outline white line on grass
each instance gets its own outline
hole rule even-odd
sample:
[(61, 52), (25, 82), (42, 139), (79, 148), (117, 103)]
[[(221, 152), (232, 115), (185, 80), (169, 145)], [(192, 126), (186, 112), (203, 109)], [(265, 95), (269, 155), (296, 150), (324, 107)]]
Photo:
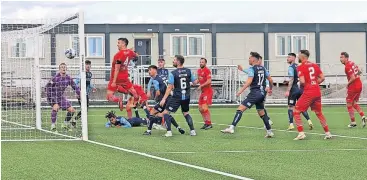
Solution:
[[(59, 132), (54, 132), (42, 129), (37, 129), (37, 130), (45, 132), (52, 134), (53, 134), (69, 138), (77, 140), (82, 140), (79, 138), (63, 134), (57, 133)], [(31, 128), (36, 129), (36, 128), (31, 126), (25, 125), (19, 123), (3, 120), (0, 121), (5, 122), (7, 123), (16, 125), (21, 126), (27, 128)], [(31, 141), (41, 141), (44, 139), (31, 139), (33, 140), (28, 140)], [(1, 141), (6, 141), (2, 139), (1, 139)], [(52, 141), (52, 139), (51, 139), (47, 141)], [(15, 139), (14, 141), (16, 141)], [(22, 141), (21, 139), (20, 141)]]
[(248, 180), (252, 180), (252, 179), (245, 177), (240, 176), (224, 172), (211, 169), (203, 167), (190, 164), (178, 161), (168, 159), (152, 155), (145, 153), (140, 152), (119, 147), (106, 144), (94, 141), (88, 140), (86, 142), (103, 146), (131, 153), (143, 156), (154, 159), (172, 163), (175, 164), (192, 168), (204, 171), (221, 175), (237, 179)]
[[(337, 137), (348, 138), (352, 139), (356, 139), (367, 140), (367, 138), (363, 137), (346, 136), (342, 135), (332, 134), (332, 136)], [(253, 129), (264, 130), (263, 126), (262, 128), (257, 127), (245, 126), (235, 126), (238, 127), (242, 128)], [(291, 133), (299, 133), (296, 131), (281, 130), (277, 129), (271, 129), (274, 131), (286, 132)], [(304, 133), (308, 134), (324, 136), (325, 134), (318, 133), (306, 132)], [(216, 125), (223, 126), (228, 126), (228, 124), (218, 124)], [(200, 124), (203, 124), (203, 122), (200, 122)], [(215, 124), (214, 122), (213, 124)]]
[[(0, 141), (5, 142), (33, 142), (38, 141), (36, 142), (47, 141), (80, 141), (80, 139), (79, 139), (73, 138), (75, 139), (23, 139), (13, 140), (15, 139), (11, 140), (3, 140), (3, 139)], [(3, 136), (2, 138), (4, 138)], [(13, 136), (12, 138), (14, 138)]]
[[(230, 114), (232, 115), (233, 114), (232, 110), (231, 112), (226, 112), (228, 111), (221, 113), (211, 113), (212, 116), (219, 115), (225, 115)], [(336, 111), (324, 112), (323, 110), (323, 114), (347, 114), (344, 112), (334, 112)], [(269, 115), (288, 115), (288, 113), (278, 112), (274, 112), (276, 113), (269, 113)], [(105, 115), (97, 114), (99, 115), (88, 115), (88, 117), (105, 117)], [(246, 112), (246, 114), (253, 114), (258, 115), (258, 113), (256, 112)], [(190, 115), (194, 115), (197, 116), (195, 115), (201, 116), (201, 114), (197, 113), (190, 113)], [(180, 116), (178, 115), (182, 116), (182, 114), (178, 113), (176, 114), (172, 114), (175, 116)]]
[(251, 153), (270, 152), (319, 152), (338, 151), (367, 151), (366, 147), (365, 149), (297, 149), (293, 149), (283, 150), (279, 149), (275, 150), (246, 150), (228, 151), (196, 151), (192, 151), (184, 152), (186, 151), (178, 152), (152, 152), (150, 153), (159, 154), (188, 154), (211, 153)]

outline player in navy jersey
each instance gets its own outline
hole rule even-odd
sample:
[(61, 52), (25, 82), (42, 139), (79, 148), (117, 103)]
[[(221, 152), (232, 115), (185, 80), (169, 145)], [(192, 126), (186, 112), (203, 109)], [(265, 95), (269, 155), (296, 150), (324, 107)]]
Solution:
[[(265, 94), (264, 103), (266, 100), (267, 94), (269, 90), (269, 85), (270, 87), (268, 79), (266, 79), (266, 83)], [(245, 73), (246, 74), (248, 74), (248, 69), (242, 69), (244, 68), (240, 65), (238, 65), (238, 70), (239, 70)], [(262, 56), (259, 56), (259, 62), (258, 60), (257, 65), (259, 65), (263, 66)], [(267, 111), (268, 110), (264, 109), (265, 114), (269, 117), (269, 121), (270, 125), (273, 125), (273, 123), (267, 113)], [(269, 73), (268, 69), (267, 72)]]
[[(288, 74), (289, 80), (287, 90), (285, 94), (286, 97), (288, 97), (288, 108), (289, 126), (287, 130), (292, 130), (294, 129), (293, 118), (293, 111), (297, 101), (301, 96), (303, 92), (303, 90), (299, 88), (298, 83), (297, 64), (295, 63), (296, 55), (295, 53), (289, 53), (287, 59), (287, 63), (291, 65), (288, 68)], [(303, 112), (302, 113), (304, 117), (305, 117), (308, 122), (310, 130), (313, 130), (313, 126), (312, 121), (311, 121), (307, 111)]]
[[(169, 114), (172, 112), (176, 112), (181, 105), (181, 110), (189, 126), (190, 130), (190, 135), (195, 137), (196, 133), (194, 127), (192, 118), (189, 113), (190, 95), (190, 89), (191, 85), (190, 82), (194, 83), (196, 79), (192, 73), (190, 69), (182, 67), (185, 61), (184, 57), (180, 55), (175, 55), (173, 62), (173, 66), (177, 68), (169, 74), (168, 79), (168, 84), (167, 89), (164, 96), (160, 102), (160, 106), (163, 107), (167, 101), (165, 109), (163, 113), (167, 128), (167, 132), (164, 136), (168, 137), (172, 136), (171, 123), (174, 118)], [(167, 100), (170, 94), (173, 90), (173, 95)]]
[(142, 126), (148, 125), (147, 124), (147, 119), (135, 117), (127, 119), (126, 118), (121, 116), (117, 116), (114, 111), (110, 111), (106, 114), (105, 118), (106, 117), (108, 121), (105, 125), (105, 127), (109, 128), (110, 127), (122, 127), (120, 126), (127, 128)]
[(46, 84), (45, 89), (47, 97), (48, 102), (52, 108), (51, 117), (52, 124), (51, 125), (51, 131), (57, 131), (56, 126), (57, 114), (59, 109), (66, 110), (68, 111), (65, 120), (63, 125), (62, 123), (62, 127), (66, 130), (71, 130), (70, 127), (70, 123), (69, 123), (73, 116), (75, 112), (75, 110), (72, 106), (70, 102), (71, 101), (68, 101), (64, 95), (64, 93), (67, 87), (70, 86), (74, 89), (79, 98), (80, 94), (80, 90), (76, 85), (72, 78), (68, 75), (66, 73), (67, 67), (65, 63), (61, 63), (59, 66), (59, 73), (58, 73)]
[[(160, 76), (163, 80), (165, 82), (166, 82), (168, 78), (168, 73), (169, 73), (168, 69), (165, 68), (165, 60), (163, 58), (159, 58), (161, 59), (158, 59), (158, 67), (157, 72), (159, 77)], [(148, 83), (147, 88), (147, 95), (149, 99), (151, 96), (151, 88), (153, 81), (152, 77)]]
[[(96, 92), (96, 88), (94, 88), (92, 81), (91, 83), (92, 75), (93, 75), (91, 71), (90, 70), (91, 66), (91, 62), (90, 60), (86, 60), (85, 62), (86, 70), (86, 83), (87, 91), (86, 89), (87, 96), (86, 101), (87, 99), (87, 108), (89, 108), (89, 96), (91, 92)], [(80, 110), (74, 120), (73, 119), (71, 123), (74, 128), (76, 125), (76, 120), (79, 120), (81, 116), (81, 112)], [(80, 74), (78, 77), (74, 79), (75, 84), (79, 87), (81, 87), (80, 84), (80, 76), (81, 78)], [(78, 98), (79, 105), (81, 105), (80, 98)]]
[[(152, 85), (153, 83), (156, 94), (155, 92), (155, 100), (157, 103), (151, 111), (149, 117), (150, 122), (148, 125), (148, 130), (143, 134), (146, 135), (151, 135), (151, 131), (154, 123), (159, 124), (165, 124), (161, 122), (162, 117), (157, 113), (161, 113), (165, 110), (166, 104), (160, 105), (160, 103), (166, 92), (167, 86), (163, 79), (158, 73), (158, 69), (155, 65), (151, 65), (148, 69), (150, 75), (152, 80)], [(177, 123), (174, 119), (170, 121), (177, 129), (181, 134), (184, 134), (185, 132)], [(171, 97), (170, 94), (169, 97)]]
[(250, 108), (255, 105), (259, 115), (263, 121), (267, 131), (265, 137), (269, 138), (274, 136), (274, 135), (271, 129), (271, 125), (269, 123), (269, 117), (265, 114), (264, 109), (264, 104), (265, 92), (266, 84), (265, 79), (269, 79), (269, 96), (272, 92), (273, 81), (271, 77), (268, 73), (265, 67), (258, 65), (260, 56), (257, 52), (251, 52), (249, 59), (249, 63), (251, 66), (248, 71), (248, 78), (246, 82), (242, 88), (238, 92), (235, 96), (240, 96), (244, 90), (250, 87), (250, 92), (245, 99), (238, 108), (233, 120), (232, 125), (225, 129), (220, 132), (227, 133), (234, 133), (234, 129), (237, 124), (240, 120), (244, 111)]

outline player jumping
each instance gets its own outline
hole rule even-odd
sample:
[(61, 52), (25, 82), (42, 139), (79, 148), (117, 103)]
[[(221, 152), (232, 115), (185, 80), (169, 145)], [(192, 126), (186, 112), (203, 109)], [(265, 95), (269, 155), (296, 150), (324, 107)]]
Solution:
[(264, 66), (258, 65), (260, 56), (257, 52), (251, 52), (249, 59), (249, 63), (250, 67), (248, 71), (248, 78), (244, 86), (240, 89), (236, 95), (237, 97), (241, 95), (243, 91), (250, 87), (250, 92), (245, 99), (238, 108), (233, 120), (232, 125), (225, 129), (220, 132), (227, 133), (234, 133), (234, 129), (237, 124), (240, 120), (244, 111), (251, 108), (255, 103), (257, 111), (260, 117), (263, 121), (267, 131), (265, 137), (270, 138), (274, 136), (274, 134), (271, 129), (271, 126), (269, 122), (269, 117), (265, 114), (264, 110), (265, 88), (266, 84), (265, 79), (269, 79), (269, 96), (272, 93), (273, 81)]
[(361, 94), (362, 90), (362, 83), (360, 79), (360, 76), (361, 72), (358, 67), (355, 63), (349, 60), (349, 54), (346, 52), (341, 52), (340, 57), (340, 59), (341, 63), (345, 65), (345, 74), (346, 72), (348, 82), (347, 87), (347, 98), (346, 96), (347, 108), (351, 121), (352, 122), (348, 125), (349, 129), (357, 126), (355, 120), (354, 112), (353, 108), (358, 112), (362, 119), (362, 127), (364, 128), (366, 125), (366, 121), (367, 119), (364, 113), (361, 108), (358, 104), (359, 98)]
[[(167, 80), (169, 71), (165, 67), (165, 60), (163, 58), (159, 58), (161, 59), (158, 59), (158, 67), (157, 72), (159, 77), (160, 76), (163, 80), (165, 83)], [(147, 95), (150, 100), (151, 94), (151, 87), (153, 83), (153, 79), (152, 77), (148, 83), (147, 88)]]
[[(294, 129), (293, 120), (293, 113), (294, 107), (297, 101), (301, 96), (304, 90), (299, 88), (297, 83), (298, 83), (297, 65), (295, 62), (296, 56), (297, 55), (293, 53), (289, 53), (287, 59), (287, 63), (291, 65), (288, 68), (288, 74), (289, 78), (287, 90), (285, 94), (286, 97), (288, 97), (288, 110), (289, 126), (287, 130), (292, 130)], [(311, 120), (307, 111), (303, 112), (302, 113), (304, 117), (305, 117), (308, 122), (309, 126), (310, 131), (311, 130), (313, 129), (313, 125)]]
[(198, 80), (196, 81), (196, 85), (199, 81), (200, 85), (197, 89), (202, 92), (199, 98), (199, 105), (198, 107), (201, 114), (203, 118), (204, 122), (204, 124), (201, 129), (209, 130), (208, 129), (212, 128), (212, 124), (210, 114), (209, 108), (208, 106), (212, 105), (212, 102), (213, 90), (211, 86), (211, 73), (210, 69), (206, 67), (207, 61), (205, 58), (201, 58), (200, 61), (200, 70), (199, 68), (197, 72)]
[(115, 126), (116, 127), (122, 127), (120, 126), (127, 128), (136, 127), (140, 126), (147, 125), (147, 120), (143, 118), (140, 118), (136, 117), (127, 119), (121, 116), (116, 116), (115, 112), (114, 111), (110, 111), (106, 114), (105, 118), (106, 117), (108, 121), (105, 125), (107, 128)]
[(303, 140), (306, 136), (303, 130), (303, 125), (300, 114), (301, 112), (305, 112), (310, 106), (312, 111), (314, 111), (320, 122), (324, 130), (326, 135), (324, 139), (331, 139), (332, 137), (327, 124), (326, 119), (322, 113), (321, 94), (321, 90), (319, 86), (325, 79), (325, 78), (321, 70), (317, 64), (313, 63), (308, 60), (310, 54), (308, 50), (301, 50), (299, 54), (299, 63), (302, 63), (297, 68), (299, 80), (304, 87), (304, 91), (299, 99), (296, 104), (293, 114), (296, 121), (297, 129), (299, 133), (297, 137), (293, 140)]
[(132, 118), (132, 108), (134, 108), (135, 113), (136, 117), (139, 117), (138, 109), (137, 108), (137, 104), (139, 103), (146, 113), (149, 114), (149, 111), (146, 103), (148, 99), (143, 89), (140, 85), (134, 84), (133, 87), (136, 92), (138, 96), (138, 98), (134, 98), (132, 94), (130, 93), (125, 89), (121, 86), (118, 86), (118, 92), (126, 94), (128, 94), (131, 96), (128, 100), (126, 107), (128, 118)]
[[(149, 118), (150, 122), (148, 123), (148, 127), (147, 131), (145, 131), (143, 135), (151, 135), (151, 131), (154, 123), (159, 124), (165, 124), (162, 120), (161, 114), (157, 114), (163, 112), (166, 106), (166, 103), (161, 106), (160, 103), (166, 91), (167, 87), (167, 86), (162, 77), (157, 74), (157, 68), (154, 64), (148, 67), (149, 75), (150, 75), (152, 80), (156, 94), (155, 95), (155, 99), (157, 103), (151, 111), (150, 114)], [(184, 134), (185, 132), (177, 123), (174, 119), (171, 119), (171, 122), (177, 129), (181, 134)], [(171, 98), (170, 94), (168, 98)]]
[[(90, 70), (91, 66), (91, 62), (90, 60), (86, 60), (85, 62), (86, 70), (86, 80), (87, 94), (86, 98), (87, 102), (87, 111), (89, 107), (89, 94), (92, 92), (96, 92), (96, 87), (95, 89), (91, 81), (92, 77), (92, 72)], [(76, 121), (80, 119), (81, 117), (81, 112), (80, 110), (75, 118), (75, 121), (72, 121), (71, 124), (74, 128), (76, 125)], [(80, 78), (81, 76), (79, 74), (78, 78), (74, 79), (75, 84), (79, 87), (82, 87), (78, 84), (80, 83)], [(81, 104), (80, 98), (79, 97), (78, 100), (80, 106)]]
[(59, 73), (58, 73), (47, 83), (45, 88), (48, 102), (52, 108), (51, 115), (51, 120), (52, 122), (51, 127), (51, 131), (57, 131), (56, 126), (57, 114), (59, 109), (66, 110), (68, 111), (65, 120), (63, 125), (62, 123), (62, 127), (66, 130), (70, 130), (71, 131), (70, 127), (70, 123), (69, 123), (73, 116), (75, 112), (75, 110), (72, 106), (70, 102), (71, 101), (68, 101), (64, 95), (64, 92), (68, 86), (71, 86), (75, 91), (78, 96), (79, 99), (80, 95), (80, 90), (76, 85), (72, 78), (68, 75), (66, 73), (67, 67), (65, 63), (61, 63), (59, 66)]
[(117, 97), (113, 94), (117, 91), (119, 85), (120, 86), (121, 86), (134, 96), (134, 98), (138, 98), (138, 96), (132, 84), (129, 79), (128, 66), (130, 64), (130, 60), (134, 59), (136, 55), (136, 53), (132, 50), (127, 48), (128, 43), (128, 39), (124, 38), (120, 38), (119, 37), (117, 47), (118, 45), (119, 52), (116, 53), (113, 60), (112, 64), (110, 80), (107, 89), (107, 93), (106, 97), (108, 101), (117, 102), (119, 105), (121, 112), (123, 109), (122, 97)]
[[(182, 67), (185, 60), (183, 56), (179, 55), (175, 55), (173, 62), (173, 66), (177, 68), (169, 74), (168, 79), (168, 86), (164, 96), (160, 102), (160, 106), (163, 107), (167, 101), (165, 109), (163, 112), (166, 123), (167, 128), (167, 132), (164, 136), (168, 137), (172, 136), (171, 123), (174, 118), (169, 114), (172, 112), (176, 112), (181, 105), (181, 110), (189, 126), (190, 130), (190, 136), (196, 136), (196, 134), (192, 118), (189, 113), (190, 95), (190, 86), (191, 88), (190, 82), (194, 82), (196, 80), (194, 75), (192, 74), (190, 69)], [(173, 89), (173, 95), (168, 99), (167, 99), (170, 94)]]

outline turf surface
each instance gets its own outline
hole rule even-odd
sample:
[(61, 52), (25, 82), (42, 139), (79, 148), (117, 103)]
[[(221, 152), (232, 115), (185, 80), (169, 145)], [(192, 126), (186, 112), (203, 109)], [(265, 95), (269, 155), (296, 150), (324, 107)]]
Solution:
[[(322, 127), (312, 112), (310, 114), (316, 129), (307, 132), (311, 132), (304, 141), (292, 141), (298, 133), (285, 131), (288, 121), (286, 108), (268, 108), (269, 115), (274, 123), (275, 138), (269, 139), (264, 138), (265, 132), (262, 128), (263, 124), (253, 109), (244, 113), (235, 133), (231, 135), (220, 133), (220, 130), (226, 128), (225, 124), (231, 123), (235, 112), (235, 108), (211, 108), (212, 118), (215, 123), (214, 128), (206, 131), (198, 129), (202, 126), (202, 118), (198, 111), (193, 107), (191, 111), (197, 130), (198, 136), (192, 137), (188, 135), (188, 128), (181, 113), (176, 113), (174, 117), (187, 132), (184, 136), (173, 130), (173, 138), (163, 138), (164, 131), (153, 130), (152, 136), (141, 136), (145, 129), (141, 127), (127, 129), (121, 128), (104, 128), (105, 121), (104, 114), (111, 109), (100, 108), (90, 108), (88, 118), (90, 140), (170, 159), (229, 173), (254, 179), (284, 179), (288, 178), (303, 179), (365, 179), (365, 170), (367, 158), (367, 128), (361, 129), (359, 114), (356, 115), (359, 127), (352, 129), (346, 128), (349, 121), (348, 114), (344, 106), (330, 106), (323, 109), (332, 134), (339, 135), (330, 140), (324, 140)], [(227, 177), (191, 168), (157, 160), (85, 142), (77, 141), (68, 142), (60, 141), (50, 141), (46, 142), (2, 142), (2, 179), (162, 179), (226, 179)], [(44, 127), (49, 127), (49, 117), (45, 117)], [(366, 105), (362, 107), (367, 112)], [(78, 133), (69, 133), (70, 136)], [(123, 111), (120, 115), (126, 115)], [(35, 136), (42, 133), (34, 133)]]

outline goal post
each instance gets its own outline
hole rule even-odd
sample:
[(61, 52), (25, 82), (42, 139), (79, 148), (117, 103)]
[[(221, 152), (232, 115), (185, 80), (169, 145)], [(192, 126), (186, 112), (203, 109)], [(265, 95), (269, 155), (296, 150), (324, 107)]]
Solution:
[[(77, 13), (63, 17), (37, 20), (15, 19), (2, 19), (1, 30), (2, 28), (1, 65), (2, 69), (1, 84), (2, 93), (1, 98), (2, 102), (1, 119), (1, 141), (35, 141), (58, 140), (88, 140), (86, 90), (85, 54), (84, 15), (82, 10)], [(57, 111), (56, 121), (57, 131), (51, 130), (51, 115), (53, 114), (50, 103), (47, 97), (53, 96), (53, 94), (46, 96), (45, 86), (58, 71), (60, 63), (66, 63), (67, 67), (75, 67), (65, 72), (73, 79), (79, 77), (80, 79), (78, 86), (80, 89), (81, 106), (76, 102), (71, 101), (71, 105), (76, 109), (73, 120), (80, 111), (82, 116), (76, 123), (77, 125), (73, 128), (61, 128), (64, 121), (68, 122), (66, 116), (70, 117), (63, 107)], [(76, 92), (69, 86), (65, 91), (63, 96), (68, 100), (74, 99)], [(71, 59), (66, 58), (64, 51), (70, 48), (76, 49), (78, 57)], [(79, 42), (75, 43), (68, 42), (74, 35)], [(56, 83), (53, 87), (59, 85)]]

